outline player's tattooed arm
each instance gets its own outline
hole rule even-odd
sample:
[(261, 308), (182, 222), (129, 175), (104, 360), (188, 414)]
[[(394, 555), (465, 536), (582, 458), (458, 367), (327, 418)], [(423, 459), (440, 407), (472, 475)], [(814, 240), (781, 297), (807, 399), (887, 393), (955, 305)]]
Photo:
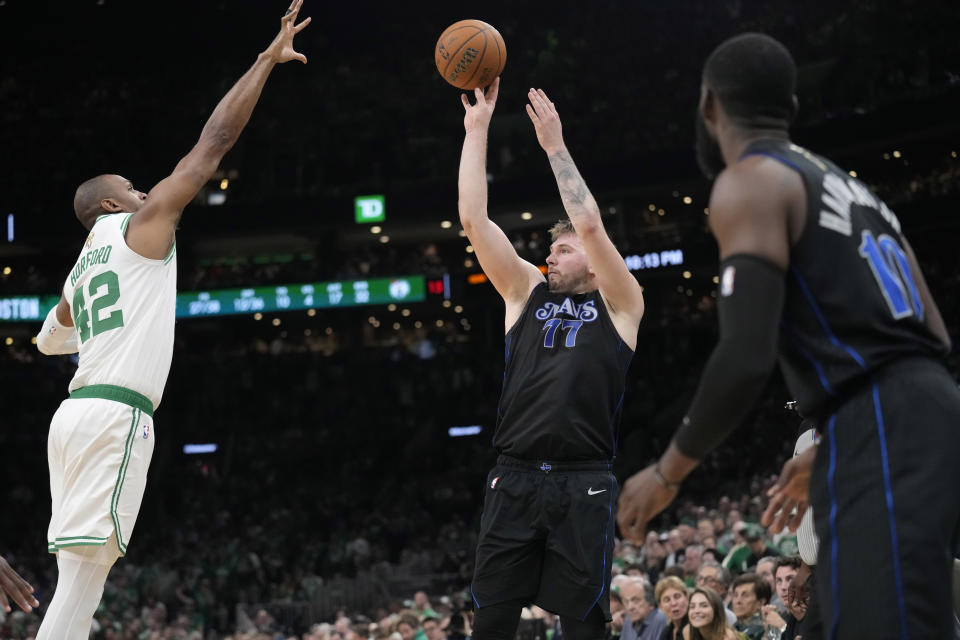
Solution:
[(592, 214), (599, 215), (599, 208), (569, 153), (565, 147), (549, 155), (548, 158), (556, 178), (563, 203), (569, 217), (573, 220), (575, 216), (588, 216)]
[(555, 106), (542, 90), (531, 89), (528, 94), (527, 112), (534, 126), (539, 143), (546, 153), (554, 173), (565, 210), (587, 254), (591, 268), (597, 276), (599, 288), (606, 304), (614, 315), (618, 330), (631, 348), (635, 346), (636, 330), (644, 311), (642, 289), (634, 276), (629, 272), (622, 257), (604, 229), (598, 205), (564, 143), (560, 119)]

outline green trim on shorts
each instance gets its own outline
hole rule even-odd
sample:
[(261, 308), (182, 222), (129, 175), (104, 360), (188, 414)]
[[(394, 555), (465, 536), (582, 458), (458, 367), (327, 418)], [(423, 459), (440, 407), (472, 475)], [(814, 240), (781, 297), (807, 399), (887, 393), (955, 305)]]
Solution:
[(142, 411), (138, 408), (134, 408), (132, 413), (131, 426), (126, 440), (125, 447), (116, 485), (111, 500), (110, 512), (113, 521), (116, 534), (118, 547), (121, 554), (125, 556), (126, 550), (126, 545), (123, 540), (117, 510), (123, 484), (125, 480), (125, 474), (129, 464), (130, 455), (136, 429), (142, 415)]
[(154, 408), (152, 403), (146, 396), (127, 388), (115, 385), (100, 384), (96, 385), (90, 385), (77, 389), (70, 393), (69, 398), (73, 399), (94, 398), (116, 401), (141, 410), (149, 416), (153, 417)]
[(92, 536), (73, 536), (57, 538), (53, 541), (48, 541), (48, 552), (52, 553), (56, 553), (59, 549), (77, 546), (102, 546), (106, 544), (109, 538), (105, 538)]
[(163, 262), (164, 265), (168, 264), (174, 256), (176, 251), (176, 241), (175, 239), (171, 247), (170, 251), (166, 257)]
[(134, 213), (130, 213), (125, 216), (122, 222), (120, 227), (121, 235), (125, 237), (126, 230), (128, 226), (130, 220)]

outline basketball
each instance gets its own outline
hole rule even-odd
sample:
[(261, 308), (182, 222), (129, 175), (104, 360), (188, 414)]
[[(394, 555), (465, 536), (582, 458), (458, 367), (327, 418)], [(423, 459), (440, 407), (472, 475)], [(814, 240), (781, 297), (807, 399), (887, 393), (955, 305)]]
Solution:
[(469, 19), (456, 22), (444, 30), (437, 42), (435, 50), (435, 60), (436, 66), (442, 77), (450, 84), (461, 89), (470, 90), (479, 87), (486, 87), (502, 73), (506, 58), (506, 48), (500, 33), (492, 26), (480, 20)]

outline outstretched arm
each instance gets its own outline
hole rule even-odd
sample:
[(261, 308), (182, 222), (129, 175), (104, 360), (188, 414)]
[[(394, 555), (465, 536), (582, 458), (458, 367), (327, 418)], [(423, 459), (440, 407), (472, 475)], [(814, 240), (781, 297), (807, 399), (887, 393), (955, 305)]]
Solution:
[(721, 262), (721, 281), (718, 303), (720, 338), (703, 371), (695, 397), (667, 450), (657, 463), (635, 474), (624, 484), (619, 503), (618, 522), (624, 537), (642, 544), (646, 523), (673, 500), (681, 482), (701, 461), (741, 423), (755, 403), (776, 363), (779, 326), (785, 291), (784, 279), (789, 257), (787, 214), (803, 189), (799, 176), (773, 160), (756, 157), (724, 170), (714, 186), (710, 204), (710, 225), (719, 245)]
[(232, 147), (250, 118), (268, 76), (276, 64), (296, 60), (306, 63), (306, 57), (293, 49), (293, 37), (309, 24), (310, 17), (296, 25), (296, 19), (303, 0), (294, 0), (281, 21), (280, 32), (266, 50), (260, 54), (254, 64), (221, 100), (204, 127), (196, 145), (176, 166), (172, 174), (154, 186), (148, 194), (144, 205), (131, 219), (127, 232), (127, 243), (133, 250), (147, 258), (162, 259), (170, 252), (174, 241), (174, 233), (183, 209), (196, 195), (216, 170), (222, 158)]
[(486, 94), (479, 88), (474, 90), (475, 104), (471, 105), (466, 95), (460, 94), (465, 111), (464, 123), (465, 133), (459, 171), (459, 200), (458, 204), (460, 220), (482, 268), (507, 305), (507, 328), (513, 324), (511, 317), (518, 314), (534, 286), (545, 279), (535, 266), (521, 259), (503, 231), (489, 219), (487, 209), (487, 185), (486, 166), (487, 136), (491, 117), (495, 107), (499, 85), (499, 77), (489, 88)]
[(596, 273), (600, 291), (614, 314), (624, 315), (633, 320), (634, 332), (642, 317), (644, 309), (642, 290), (604, 229), (598, 205), (577, 168), (563, 140), (561, 122), (555, 106), (542, 90), (529, 89), (526, 110), (535, 128), (538, 140), (547, 155), (556, 178), (564, 208), (586, 251), (592, 270)]

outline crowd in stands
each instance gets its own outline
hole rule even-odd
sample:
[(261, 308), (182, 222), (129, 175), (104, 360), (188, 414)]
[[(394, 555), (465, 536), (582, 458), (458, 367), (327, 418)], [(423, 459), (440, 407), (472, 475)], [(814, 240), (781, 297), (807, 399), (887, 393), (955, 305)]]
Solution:
[[(437, 527), (433, 514), (412, 513), (413, 526), (432, 531), (391, 549), (391, 542), (403, 538), (410, 523), (401, 512), (377, 514), (347, 531), (332, 518), (326, 520), (334, 535), (311, 529), (310, 519), (270, 510), (245, 517), (225, 507), (192, 503), (187, 508), (195, 513), (164, 532), (139, 531), (140, 552), (134, 550), (112, 570), (91, 637), (110, 640), (301, 640), (456, 640), (470, 636), (472, 603), (468, 590), (475, 524), (456, 521)], [(649, 532), (642, 549), (622, 540), (617, 543), (611, 576), (611, 638), (658, 637), (670, 625), (685, 624), (689, 589), (708, 587), (722, 596), (727, 617), (753, 640), (755, 629), (781, 624), (803, 608), (783, 604), (786, 584), (799, 567), (793, 535), (769, 536), (755, 523), (759, 505), (748, 493), (732, 499), (724, 495), (709, 508), (686, 501), (673, 508), (662, 521), (666, 526)], [(564, 636), (556, 616), (531, 606), (521, 622), (520, 637), (560, 639)], [(15, 640), (32, 639), (39, 622), (39, 616), (18, 611), (6, 616), (0, 611), (0, 638)], [(41, 601), (48, 593), (51, 567), (24, 553), (12, 557), (39, 588)], [(753, 601), (738, 594), (742, 584), (755, 590)], [(756, 477), (751, 486), (766, 489), (771, 478)], [(647, 626), (656, 626), (658, 635), (636, 635)], [(777, 605), (776, 615), (764, 608), (766, 604)], [(330, 591), (337, 596), (317, 598)]]
[[(157, 442), (146, 495), (128, 556), (113, 568), (93, 629), (96, 640), (459, 640), (471, 635), (470, 581), (485, 472), (495, 459), (490, 444), (502, 374), (502, 309), (487, 285), (456, 291), (470, 323), (396, 318), (403, 330), (365, 322), (372, 310), (324, 312), (294, 329), (248, 326), (229, 318), (180, 322), (170, 378), (156, 419)], [(611, 1), (604, 16), (583, 2), (567, 2), (549, 28), (532, 34), (510, 14), (488, 16), (503, 32), (511, 54), (504, 85), (535, 77), (562, 107), (572, 146), (599, 198), (632, 182), (641, 155), (653, 175), (660, 152), (675, 175), (677, 156), (692, 164), (692, 118), (703, 55), (732, 30), (758, 29), (788, 40), (801, 64), (801, 129), (945, 93), (960, 84), (955, 38), (936, 11), (884, 12), (878, 0), (865, 0), (841, 11), (832, 3), (742, 3), (696, 2), (675, 10), (636, 2)], [(303, 91), (297, 75), (273, 77), (250, 129), (225, 164), (231, 183), (227, 203), (302, 219), (339, 206), (358, 193), (395, 190), (410, 211), (438, 196), (453, 204), (461, 109), (430, 65), (429, 50), (443, 25), (416, 24), (391, 13), (409, 10), (396, 3), (377, 21), (347, 19), (303, 47), (323, 68), (323, 90)], [(619, 541), (611, 575), (611, 639), (670, 638), (727, 638), (726, 624), (750, 640), (780, 628), (789, 640), (805, 610), (786, 591), (798, 566), (794, 536), (771, 536), (757, 525), (766, 489), (792, 449), (801, 420), (783, 407), (789, 393), (777, 374), (750, 419), (688, 479), (677, 502), (655, 522), (642, 548)], [(28, 51), (15, 54), (0, 79), (0, 160), (15, 211), (46, 223), (66, 207), (79, 180), (106, 170), (133, 171), (136, 181), (160, 178), (188, 148), (229, 78), (238, 77), (256, 49), (183, 59), (132, 47), (112, 65), (84, 66), (84, 47), (63, 36), (63, 63), (54, 75)], [(693, 258), (691, 277), (640, 273), (648, 308), (630, 371), (615, 469), (621, 480), (664, 450), (694, 392), (699, 374), (716, 338), (715, 257), (700, 204), (689, 214), (679, 205), (662, 214), (633, 192), (610, 230), (624, 253), (648, 250), (651, 232), (680, 240)], [(67, 357), (43, 358), (23, 335), (0, 347), (0, 522), (0, 551), (38, 590), (40, 613), (0, 613), (0, 640), (31, 639), (54, 590), (57, 566), (44, 550), (50, 508), (45, 444), (49, 420), (65, 393), (76, 362)], [(460, 240), (343, 248), (320, 237), (316, 249), (276, 260), (192, 255), (189, 236), (181, 245), (181, 291), (414, 274), (460, 278), (476, 271)], [(954, 340), (960, 336), (960, 258), (944, 220), (958, 200), (960, 164), (947, 150), (928, 162), (909, 155), (881, 172), (853, 166), (901, 216)], [(491, 134), (490, 170), (498, 197), (555, 192), (523, 114), (499, 118)], [(13, 270), (0, 273), (0, 295), (56, 293), (82, 235), (75, 226), (69, 255), (5, 257)], [(155, 31), (171, 42), (201, 39), (226, 8), (210, 3), (189, 25), (156, 20)], [(563, 640), (557, 617), (531, 606), (521, 623), (520, 638)], [(548, 249), (542, 228), (509, 233), (520, 256), (540, 264)], [(126, 15), (107, 2), (103, 23), (122, 32)], [(480, 436), (450, 438), (449, 426), (480, 425)], [(622, 60), (625, 42), (640, 42), (636, 69)], [(216, 453), (185, 455), (188, 443), (217, 443)], [(250, 42), (262, 25), (244, 24), (228, 31)], [(187, 82), (165, 70), (182, 67), (211, 80)], [(697, 33), (698, 52), (675, 33), (678, 24)], [(387, 48), (427, 51), (423, 58), (389, 55)], [(106, 129), (137, 144), (104, 144)], [(578, 35), (613, 26), (601, 39)], [(386, 59), (391, 73), (370, 75)], [(425, 303), (415, 314), (441, 314)], [(156, 104), (157, 92), (177, 99)]]

